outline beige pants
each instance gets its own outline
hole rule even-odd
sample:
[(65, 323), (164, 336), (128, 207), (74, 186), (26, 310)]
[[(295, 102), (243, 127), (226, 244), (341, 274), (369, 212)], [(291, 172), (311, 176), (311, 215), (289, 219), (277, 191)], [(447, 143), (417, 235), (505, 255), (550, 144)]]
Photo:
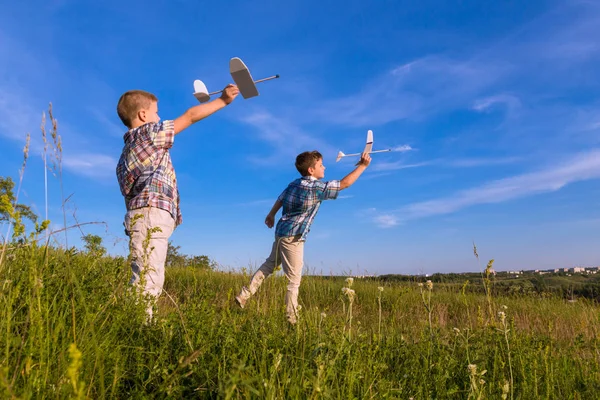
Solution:
[[(156, 299), (160, 296), (163, 288), (165, 276), (165, 264), (168, 246), (168, 241), (175, 228), (175, 221), (169, 212), (155, 207), (146, 207), (128, 211), (125, 217), (125, 226), (127, 235), (130, 236), (131, 264), (132, 274), (130, 284), (134, 285), (142, 294), (149, 295), (149, 302), (147, 310), (148, 316), (152, 318), (152, 308)], [(149, 239), (145, 244), (146, 239)]]
[(285, 297), (286, 309), (288, 320), (292, 323), (296, 323), (298, 314), (298, 293), (301, 280), (303, 265), (303, 261), (304, 241), (299, 240), (301, 235), (287, 237), (276, 237), (270, 255), (253, 276), (248, 287), (243, 287), (239, 296), (246, 300), (256, 293), (265, 278), (272, 274), (274, 270), (277, 266), (282, 265), (283, 270), (288, 280), (287, 292)]

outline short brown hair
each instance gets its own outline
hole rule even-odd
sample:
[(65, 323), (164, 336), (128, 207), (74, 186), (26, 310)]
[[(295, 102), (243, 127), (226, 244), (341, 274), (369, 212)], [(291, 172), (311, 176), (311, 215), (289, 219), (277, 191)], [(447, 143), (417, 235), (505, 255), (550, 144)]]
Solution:
[(124, 93), (120, 98), (117, 107), (117, 112), (123, 124), (130, 129), (133, 121), (140, 110), (149, 108), (152, 102), (157, 102), (158, 100), (154, 94), (140, 90), (131, 90)]
[(315, 150), (311, 151), (304, 152), (298, 155), (296, 159), (295, 165), (297, 169), (302, 176), (308, 176), (308, 169), (312, 167), (314, 168), (317, 162), (323, 158), (321, 154)]

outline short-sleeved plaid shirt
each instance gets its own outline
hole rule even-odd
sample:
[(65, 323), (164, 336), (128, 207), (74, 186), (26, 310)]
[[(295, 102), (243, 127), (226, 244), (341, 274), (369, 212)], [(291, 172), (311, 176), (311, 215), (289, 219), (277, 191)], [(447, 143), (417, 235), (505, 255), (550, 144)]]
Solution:
[(283, 237), (301, 235), (300, 240), (305, 241), (313, 221), (323, 200), (336, 199), (340, 190), (340, 181), (334, 180), (327, 182), (322, 182), (311, 176), (307, 176), (298, 179), (290, 183), (286, 189), (282, 192), (278, 199), (283, 205), (282, 217), (278, 222), (276, 228), (276, 236)]
[(117, 176), (121, 192), (124, 196), (127, 210), (131, 210), (149, 206), (159, 208), (168, 211), (176, 221), (176, 225), (180, 224), (182, 220), (179, 204), (179, 195), (176, 177), (169, 152), (174, 142), (174, 121), (166, 120), (156, 123), (149, 123), (128, 131), (124, 136), (124, 148), (116, 169)]

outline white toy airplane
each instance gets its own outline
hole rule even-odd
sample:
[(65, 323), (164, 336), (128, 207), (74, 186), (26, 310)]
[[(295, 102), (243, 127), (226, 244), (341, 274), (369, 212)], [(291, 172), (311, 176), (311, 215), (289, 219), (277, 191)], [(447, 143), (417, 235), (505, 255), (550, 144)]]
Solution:
[[(254, 97), (260, 95), (256, 87), (256, 83), (279, 78), (279, 75), (276, 75), (258, 80), (254, 81), (247, 67), (240, 58), (235, 57), (230, 60), (230, 73), (244, 99)], [(202, 103), (209, 101), (211, 96), (222, 92), (223, 90), (209, 93), (205, 84), (200, 80), (194, 80), (194, 95), (199, 102)]]
[[(373, 142), (373, 134), (372, 130), (368, 130), (367, 134), (367, 138), (365, 147), (363, 151), (365, 153), (373, 154), (374, 153), (390, 152), (393, 149), (378, 150), (374, 151), (372, 150)], [(353, 156), (360, 156), (363, 154), (361, 153), (345, 154), (341, 151), (340, 150), (335, 161), (338, 162), (344, 157)]]

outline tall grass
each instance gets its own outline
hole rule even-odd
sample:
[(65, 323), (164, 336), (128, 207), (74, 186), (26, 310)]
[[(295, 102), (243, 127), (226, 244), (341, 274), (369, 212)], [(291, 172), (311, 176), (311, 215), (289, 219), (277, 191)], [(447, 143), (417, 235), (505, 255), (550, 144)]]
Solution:
[[(129, 270), (126, 260), (34, 247), (17, 249), (9, 254), (10, 276), (3, 274), (0, 281), (0, 348), (0, 396), (12, 398), (71, 397), (274, 398), (500, 398), (514, 392), (514, 398), (594, 398), (600, 387), (598, 306), (589, 302), (567, 303), (557, 298), (496, 298), (495, 303), (507, 306), (499, 329), (487, 324), (482, 312), (489, 305), (487, 296), (466, 294), (466, 299), (438, 284), (431, 290), (430, 313), (425, 309), (418, 285), (388, 285), (380, 292), (381, 282), (354, 280), (351, 327), (342, 289), (347, 284), (342, 278), (305, 277), (301, 291), (302, 310), (298, 327), (288, 326), (283, 305), (286, 283), (284, 276), (269, 278), (243, 311), (234, 306), (233, 295), (248, 278), (236, 273), (187, 269), (168, 269), (164, 296), (160, 298), (156, 323), (146, 326), (144, 307), (136, 302), (127, 285)], [(381, 329), (379, 323), (379, 299), (381, 303)]]

